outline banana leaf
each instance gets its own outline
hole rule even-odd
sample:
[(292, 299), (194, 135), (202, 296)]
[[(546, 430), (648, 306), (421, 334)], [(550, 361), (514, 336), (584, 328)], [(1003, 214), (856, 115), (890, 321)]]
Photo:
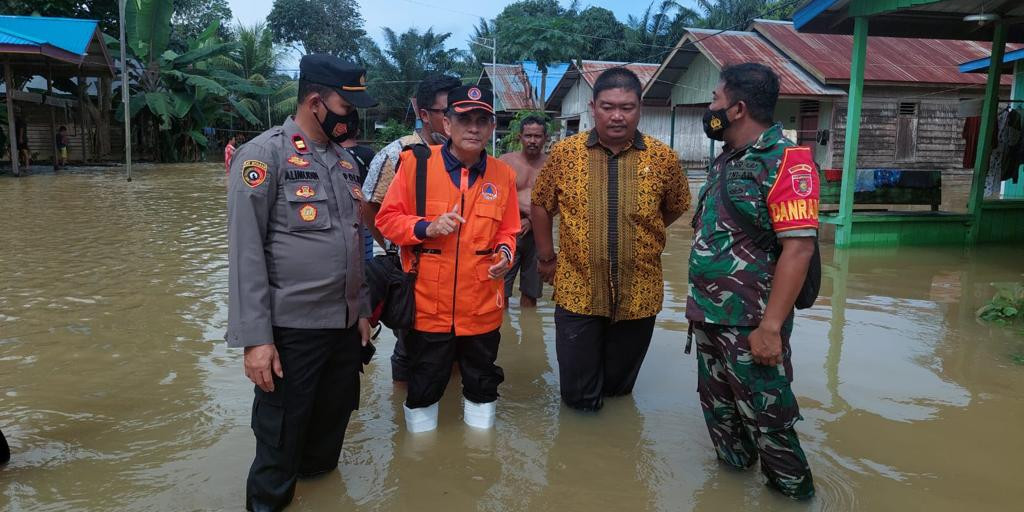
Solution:
[(151, 92), (145, 94), (146, 103), (150, 111), (158, 117), (161, 121), (160, 130), (166, 130), (170, 129), (171, 125), (170, 108), (168, 102), (168, 97), (167, 93), (161, 92)]
[(199, 145), (204, 147), (208, 145), (208, 139), (200, 131), (196, 130), (192, 130), (187, 133), (192, 139), (194, 141)]
[(260, 121), (245, 104), (231, 97), (228, 97), (229, 102), (234, 108), (245, 120), (254, 125), (261, 126), (263, 125)]
[(241, 94), (270, 95), (275, 92), (273, 88), (255, 85), (251, 81), (225, 70), (216, 69), (211, 71), (211, 76), (223, 84), (232, 91)]
[(227, 43), (217, 43), (209, 44), (196, 48), (169, 60), (176, 66), (184, 66), (192, 64), (204, 59), (220, 55), (226, 54), (233, 50), (236, 44), (232, 42)]

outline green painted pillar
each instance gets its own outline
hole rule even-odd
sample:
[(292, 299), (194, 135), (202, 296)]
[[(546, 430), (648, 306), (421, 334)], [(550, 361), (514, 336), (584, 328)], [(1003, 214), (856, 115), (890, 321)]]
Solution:
[[(1011, 97), (1014, 100), (1024, 102), (1024, 61), (1019, 60), (1014, 64), (1013, 83)], [(1011, 181), (1004, 182), (1003, 198), (1024, 199), (1024, 164), (1018, 170), (1018, 182), (1015, 184)], [(1024, 108), (1024, 103), (1016, 103), (1015, 108)]]
[(865, 16), (858, 16), (854, 20), (852, 63), (848, 96), (846, 127), (844, 142), (843, 170), (840, 197), (839, 216), (835, 240), (836, 247), (849, 247), (852, 239), (854, 195), (856, 180), (857, 156), (862, 105), (863, 85), (867, 44), (868, 20)]
[(989, 167), (989, 160), (992, 148), (992, 134), (996, 127), (1000, 79), (1007, 31), (1006, 24), (997, 21), (994, 32), (991, 55), (984, 101), (981, 116), (978, 145), (974, 167), (974, 173), (968, 207), (968, 213), (971, 217), (967, 243), (972, 245), (977, 242), (980, 231), (980, 223), (982, 216), (982, 210), (981, 206), (984, 198), (984, 188), (985, 176)]

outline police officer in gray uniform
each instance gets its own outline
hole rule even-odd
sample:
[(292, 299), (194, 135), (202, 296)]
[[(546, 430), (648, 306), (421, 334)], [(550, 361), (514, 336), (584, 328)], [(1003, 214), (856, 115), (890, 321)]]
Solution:
[(307, 55), (301, 60), (297, 112), (281, 126), (271, 128), (237, 150), (230, 169), (228, 203), (229, 261), (229, 318), (227, 336), (228, 347), (245, 347), (244, 373), (256, 386), (251, 420), (257, 443), (256, 454), (248, 476), (246, 508), (257, 511), (283, 509), (292, 500), (296, 479), (330, 472), (337, 466), (350, 413), (358, 407), (361, 352), (370, 339), (370, 298), (364, 279), (362, 230), (359, 223), (362, 199), (356, 164), (349, 153), (337, 144), (348, 138), (348, 119), (360, 108), (373, 107), (377, 102), (365, 92), (365, 70), (329, 55)]

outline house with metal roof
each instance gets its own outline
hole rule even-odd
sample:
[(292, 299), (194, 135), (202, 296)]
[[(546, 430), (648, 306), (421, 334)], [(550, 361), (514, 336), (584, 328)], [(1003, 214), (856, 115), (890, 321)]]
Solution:
[[(545, 110), (556, 114), (562, 125), (562, 137), (591, 129), (595, 125), (589, 104), (593, 97), (593, 86), (598, 76), (605, 70), (617, 67), (624, 67), (636, 73), (642, 84), (646, 86), (658, 68), (658, 64), (644, 63), (633, 63), (587, 60), (582, 60), (571, 64), (559, 81), (555, 84), (551, 94), (545, 102)], [(651, 108), (643, 107), (640, 124), (637, 128), (642, 132), (666, 141), (669, 134), (667, 110), (658, 106)]]
[(665, 105), (671, 109), (672, 136), (669, 141), (688, 168), (707, 167), (711, 156), (721, 148), (721, 142), (715, 144), (713, 152), (702, 128), (702, 117), (711, 99), (711, 93), (718, 83), (721, 70), (726, 66), (743, 62), (757, 62), (767, 65), (780, 76), (780, 98), (776, 111), (776, 117), (799, 143), (814, 147), (817, 160), (827, 156), (827, 150), (817, 144), (820, 130), (827, 130), (831, 125), (831, 113), (835, 100), (844, 94), (841, 89), (821, 83), (758, 34), (754, 32), (689, 29), (667, 57), (645, 90), (644, 103), (650, 105)]
[[(795, 30), (802, 34), (849, 37), (849, 69), (845, 134), (850, 143), (845, 145), (842, 162), (841, 198), (838, 213), (821, 217), (822, 225), (834, 228), (836, 248), (865, 245), (975, 244), (985, 242), (1020, 243), (1024, 238), (1024, 199), (1013, 197), (986, 197), (985, 186), (990, 168), (1000, 104), (1005, 104), (1004, 53), (1017, 51), (1024, 42), (1024, 4), (1019, 0), (805, 0), (793, 15)], [(976, 59), (990, 58), (978, 120), (970, 190), (966, 213), (941, 211), (924, 215), (908, 215), (903, 212), (859, 212), (854, 209), (863, 141), (860, 137), (876, 130), (864, 112), (868, 103), (869, 72), (873, 55), (879, 52), (878, 36), (926, 40), (919, 48), (924, 54), (906, 55), (918, 64), (935, 58), (939, 40), (972, 40), (990, 42)], [(898, 58), (891, 48), (885, 47), (885, 58)]]
[[(109, 120), (109, 112), (84, 107), (85, 88), (76, 85), (86, 83), (87, 78), (100, 78), (103, 85), (93, 84), (109, 92), (110, 82), (115, 70), (97, 22), (93, 20), (28, 16), (0, 16), (0, 60), (4, 65), (4, 100), (6, 105), (10, 155), (17, 155), (16, 122), (26, 127), (31, 157), (53, 160), (56, 150), (54, 143), (57, 123), (68, 126), (71, 137), (69, 148), (71, 160), (84, 160), (88, 155), (90, 128), (96, 129), (96, 123), (90, 123), (90, 114), (106, 115)], [(15, 83), (15, 77), (41, 77), (46, 89), (37, 91), (27, 90), (24, 83)], [(79, 90), (61, 93), (54, 89), (54, 79), (71, 79)], [(12, 158), (11, 166), (15, 176), (20, 174), (18, 159)]]
[[(833, 168), (842, 162), (846, 103), (846, 86), (850, 79), (852, 38), (844, 35), (799, 33), (789, 21), (754, 20), (747, 31), (688, 30), (663, 63), (645, 91), (644, 103), (672, 105), (674, 116), (673, 147), (690, 167), (706, 163), (713, 153), (701, 127), (701, 117), (724, 66), (744, 62), (759, 62), (772, 68), (780, 77), (780, 98), (774, 116), (792, 140), (813, 149), (820, 168)], [(870, 38), (877, 49), (867, 56), (863, 118), (874, 129), (861, 134), (859, 168), (940, 169), (945, 177), (966, 180), (971, 172), (963, 163), (967, 140), (963, 137), (964, 121), (961, 106), (962, 100), (983, 96), (984, 77), (965, 76), (957, 71), (959, 62), (988, 54), (986, 43), (956, 40), (921, 40), (886, 37)]]

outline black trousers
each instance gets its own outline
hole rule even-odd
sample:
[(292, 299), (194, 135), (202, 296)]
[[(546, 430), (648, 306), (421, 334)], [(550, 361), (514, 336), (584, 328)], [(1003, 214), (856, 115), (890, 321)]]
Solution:
[(615, 322), (606, 317), (583, 315), (570, 312), (560, 307), (556, 307), (555, 314), (556, 340), (556, 351), (559, 368), (561, 397), (568, 406), (580, 410), (595, 411), (603, 407), (603, 397), (631, 394), (651, 340), (655, 323), (655, 317)]
[(246, 505), (250, 511), (277, 511), (287, 506), (292, 500), (297, 478), (329, 472), (337, 466), (351, 412), (358, 408), (361, 343), (357, 328), (341, 329), (296, 329), (274, 327), (274, 339), (281, 361), (284, 378), (274, 377), (274, 392), (268, 393), (256, 387), (252, 415), (252, 427), (257, 441), (256, 454), (248, 475)]
[(464, 397), (472, 402), (487, 403), (495, 401), (498, 397), (497, 387), (504, 379), (503, 369), (495, 364), (501, 333), (497, 330), (484, 334), (469, 336), (456, 336), (452, 333), (427, 333), (410, 330), (405, 339), (410, 362), (406, 406), (412, 409), (430, 406), (440, 400), (450, 379), (453, 363), (458, 362), (462, 380)]
[(396, 337), (395, 347), (391, 357), (392, 373), (392, 381), (403, 382), (408, 381), (408, 373), (410, 364), (405, 342), (408, 331), (404, 329), (394, 329), (393, 331)]

